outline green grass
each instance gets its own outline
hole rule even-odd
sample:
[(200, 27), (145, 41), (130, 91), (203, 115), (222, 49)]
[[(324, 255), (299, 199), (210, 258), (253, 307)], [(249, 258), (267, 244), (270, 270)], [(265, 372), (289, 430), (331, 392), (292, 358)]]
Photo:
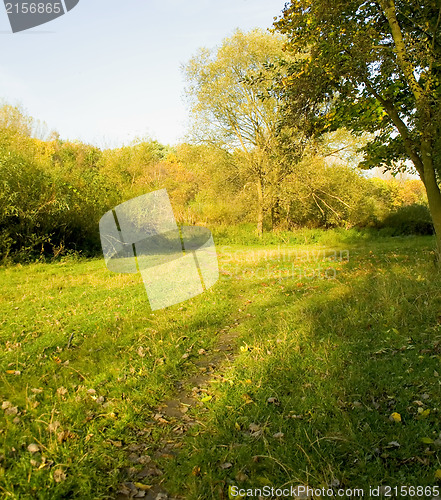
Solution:
[[(129, 444), (142, 442), (151, 456), (174, 431), (151, 420), (156, 405), (172, 396), (176, 386), (197, 371), (198, 349), (212, 350), (220, 331), (236, 323), (238, 356), (209, 389), (213, 399), (190, 411), (201, 422), (186, 433), (178, 456), (162, 458), (166, 488), (189, 499), (216, 499), (228, 497), (228, 486), (253, 487), (295, 485), (354, 487), (374, 485), (436, 485), (435, 471), (441, 469), (438, 437), (441, 431), (440, 381), (441, 327), (440, 274), (435, 270), (430, 252), (434, 244), (431, 237), (385, 238), (334, 232), (303, 244), (289, 245), (274, 241), (261, 244), (227, 244), (218, 246), (221, 274), (219, 282), (210, 291), (185, 303), (151, 313), (140, 276), (112, 274), (105, 269), (102, 259), (8, 267), (0, 270), (0, 340), (3, 351), (0, 366), (0, 395), (5, 410), (0, 412), (0, 490), (5, 499), (111, 498), (119, 483), (127, 478)], [(389, 420), (393, 411), (402, 415), (400, 424)], [(26, 449), (33, 442), (40, 448), (35, 454)]]

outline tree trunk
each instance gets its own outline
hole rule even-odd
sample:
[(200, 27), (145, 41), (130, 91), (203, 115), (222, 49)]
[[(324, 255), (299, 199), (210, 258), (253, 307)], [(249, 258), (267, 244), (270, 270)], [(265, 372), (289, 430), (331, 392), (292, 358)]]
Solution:
[(257, 194), (258, 207), (257, 220), (257, 235), (261, 238), (263, 235), (264, 208), (263, 191), (263, 186), (262, 179), (259, 175), (256, 182)]
[(271, 205), (271, 225), (270, 230), (273, 231), (279, 221), (279, 197), (274, 197), (276, 198), (272, 200)]
[(437, 259), (440, 260), (441, 254), (441, 193), (438, 185), (435, 171), (432, 158), (431, 149), (427, 143), (422, 142), (422, 160), (424, 167), (424, 183), (428, 199), (429, 207), (435, 231), (437, 246)]

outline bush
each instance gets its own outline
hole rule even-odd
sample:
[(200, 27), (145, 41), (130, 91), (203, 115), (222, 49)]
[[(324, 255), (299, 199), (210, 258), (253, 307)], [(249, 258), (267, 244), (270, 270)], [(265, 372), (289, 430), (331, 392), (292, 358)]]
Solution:
[(391, 212), (382, 222), (379, 226), (381, 228), (388, 228), (392, 229), (392, 235), (430, 235), (434, 234), (434, 229), (430, 213), (426, 204), (413, 204), (398, 207), (395, 211)]

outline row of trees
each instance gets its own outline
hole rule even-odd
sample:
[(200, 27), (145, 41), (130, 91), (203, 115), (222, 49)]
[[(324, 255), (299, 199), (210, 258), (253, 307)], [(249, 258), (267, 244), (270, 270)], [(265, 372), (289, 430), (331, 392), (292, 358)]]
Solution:
[(0, 112), (0, 259), (24, 260), (41, 256), (57, 256), (69, 251), (80, 251), (85, 254), (94, 254), (100, 251), (98, 223), (102, 215), (117, 204), (140, 194), (165, 187), (170, 196), (175, 214), (179, 222), (184, 224), (227, 225), (259, 221), (268, 229), (292, 229), (298, 227), (357, 227), (391, 225), (391, 216), (399, 216), (398, 225), (406, 224), (400, 231), (429, 232), (424, 187), (420, 181), (412, 180), (401, 182), (395, 180), (367, 179), (352, 167), (342, 162), (335, 164), (318, 155), (306, 157), (291, 170), (283, 172), (284, 181), (277, 187), (270, 169), (264, 170), (263, 201), (266, 210), (262, 221), (262, 202), (256, 195), (256, 177), (242, 149), (222, 148), (215, 144), (182, 144), (174, 148), (166, 147), (153, 140), (139, 140), (130, 145), (115, 149), (102, 150), (86, 144), (61, 141), (57, 134), (36, 138), (34, 121), (15, 108), (5, 105)]

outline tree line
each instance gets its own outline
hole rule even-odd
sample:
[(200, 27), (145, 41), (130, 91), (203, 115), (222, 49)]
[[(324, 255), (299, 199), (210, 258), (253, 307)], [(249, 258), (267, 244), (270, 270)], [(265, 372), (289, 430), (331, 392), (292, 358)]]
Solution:
[[(80, 252), (85, 255), (95, 255), (100, 252), (98, 222), (102, 215), (117, 204), (141, 194), (165, 187), (170, 196), (178, 223), (207, 225), (213, 227), (256, 222), (260, 209), (255, 187), (241, 151), (224, 149), (208, 144), (181, 144), (175, 147), (164, 146), (153, 140), (141, 139), (123, 147), (103, 150), (88, 144), (61, 140), (56, 133), (42, 139), (33, 136), (33, 120), (14, 107), (7, 105), (0, 109), (0, 255), (2, 260), (28, 261), (38, 258), (52, 258), (72, 252)], [(393, 227), (397, 233), (426, 233), (431, 231), (423, 183), (417, 180), (400, 181), (365, 178), (351, 166), (344, 164), (327, 164), (324, 157), (316, 156), (304, 161), (286, 176), (277, 193), (277, 203), (262, 222), (267, 230), (290, 230), (299, 227)]]

